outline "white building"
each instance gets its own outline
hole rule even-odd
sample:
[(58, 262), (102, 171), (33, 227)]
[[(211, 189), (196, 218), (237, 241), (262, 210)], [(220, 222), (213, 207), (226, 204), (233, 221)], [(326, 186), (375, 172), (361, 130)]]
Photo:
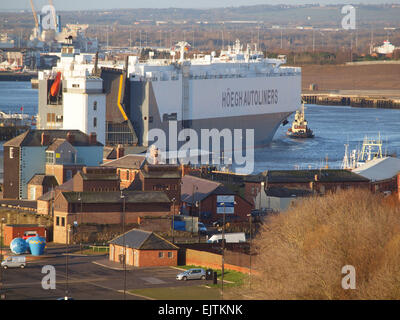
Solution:
[(100, 77), (94, 76), (87, 75), (83, 76), (79, 76), (65, 77), (66, 83), (63, 94), (63, 102), (64, 106), (63, 111), (63, 129), (76, 129), (88, 134), (94, 132), (97, 136), (97, 140), (103, 144), (105, 144), (106, 127), (106, 95), (103, 90), (103, 81)]

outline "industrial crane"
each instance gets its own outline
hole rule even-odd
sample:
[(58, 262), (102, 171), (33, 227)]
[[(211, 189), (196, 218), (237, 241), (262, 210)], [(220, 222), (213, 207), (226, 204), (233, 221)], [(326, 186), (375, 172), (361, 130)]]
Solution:
[[(31, 7), (35, 22), (35, 26), (38, 30), (39, 26), (39, 23), (36, 11), (34, 5), (33, 0), (30, 0), (30, 3)], [(57, 30), (58, 25), (55, 10), (52, 10), (52, 14), (55, 28)], [(53, 2), (52, 0), (49, 0), (49, 4), (54, 7)]]
[(39, 24), (38, 19), (36, 11), (34, 7), (33, 0), (30, 0), (30, 3), (31, 7), (35, 22), (35, 26), (38, 30)]

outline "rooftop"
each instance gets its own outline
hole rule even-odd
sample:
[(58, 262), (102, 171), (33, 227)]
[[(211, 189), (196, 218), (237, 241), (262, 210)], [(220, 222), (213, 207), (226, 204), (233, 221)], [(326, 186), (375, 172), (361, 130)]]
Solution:
[(383, 158), (380, 158), (369, 161), (365, 164), (357, 168), (352, 170), (353, 172), (373, 181), (377, 181), (390, 179), (396, 176), (400, 171), (400, 159), (392, 157), (387, 157)]
[(115, 238), (108, 243), (122, 246), (125, 244), (126, 247), (143, 250), (177, 250), (178, 247), (166, 240), (160, 236), (152, 232), (145, 231), (137, 229), (132, 229), (124, 234), (119, 236)]
[(84, 173), (80, 171), (76, 174), (78, 174), (86, 181), (101, 181), (108, 180), (106, 181), (113, 180), (118, 180), (119, 182), (119, 178), (118, 175), (114, 174), (106, 173), (107, 174), (97, 173)]
[[(197, 201), (201, 201), (206, 198), (211, 194), (228, 195), (233, 195), (234, 193), (223, 186), (221, 183), (188, 175), (186, 175), (182, 178), (181, 199), (183, 201), (189, 203)], [(194, 197), (192, 196), (194, 192)]]
[(55, 177), (51, 175), (39, 174), (35, 174), (37, 175), (34, 175), (28, 183), (28, 184), (39, 185), (54, 186), (58, 186), (58, 183)]
[(179, 165), (167, 164), (154, 164), (156, 165), (148, 164), (146, 163), (143, 167), (141, 171), (142, 175), (146, 178), (168, 179), (177, 179), (181, 178), (181, 172), (180, 167)]
[[(71, 144), (74, 146), (90, 146), (89, 137), (90, 136), (78, 130), (40, 130), (30, 129), (18, 136), (4, 143), (4, 146), (18, 147), (23, 146), (42, 146), (41, 141), (42, 137), (42, 133), (48, 135), (48, 143), (45, 145), (47, 146), (51, 145), (56, 139), (66, 139), (68, 133), (74, 134), (74, 140)], [(97, 141), (95, 146), (102, 146), (104, 145)]]
[(53, 140), (52, 144), (50, 145), (49, 146), (46, 150), (47, 151), (55, 151), (64, 143), (68, 141), (66, 139), (56, 138), (57, 139)]
[[(122, 203), (121, 192), (116, 191), (114, 192), (62, 192), (62, 194), (69, 203), (81, 203), (81, 201), (84, 203), (113, 203)], [(168, 197), (164, 192), (156, 191), (126, 191), (122, 193), (124, 194), (126, 203), (169, 203), (171, 202)]]
[(123, 168), (126, 169), (140, 169), (143, 165), (146, 159), (146, 155), (144, 153), (143, 155), (137, 154), (128, 154), (118, 159), (102, 164), (103, 167)]
[(304, 183), (316, 181), (327, 182), (367, 182), (370, 180), (349, 170), (337, 169), (323, 169), (319, 170), (268, 170), (261, 173), (257, 175), (253, 175), (246, 177), (246, 181), (251, 182), (259, 182), (266, 181), (269, 183)]

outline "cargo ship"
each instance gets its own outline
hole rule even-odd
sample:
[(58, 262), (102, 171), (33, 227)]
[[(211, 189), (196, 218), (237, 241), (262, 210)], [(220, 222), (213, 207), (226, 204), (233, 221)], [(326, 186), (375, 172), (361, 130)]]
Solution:
[(301, 109), (296, 111), (295, 118), (292, 124), (292, 127), (288, 129), (287, 134), (290, 138), (299, 138), (303, 139), (308, 138), (313, 138), (314, 134), (312, 130), (308, 127), (308, 123), (306, 119), (305, 120), (304, 102), (300, 108)]
[[(52, 71), (39, 73), (39, 128), (79, 129), (85, 132), (94, 131), (103, 143), (107, 145), (131, 143), (146, 146), (152, 145), (147, 138), (151, 129), (160, 129), (169, 135), (169, 124), (172, 120), (177, 123), (177, 130), (193, 129), (200, 136), (201, 129), (231, 129), (254, 130), (254, 147), (261, 147), (269, 144), (278, 128), (294, 112), (298, 109), (301, 102), (301, 68), (282, 66), (287, 62), (284, 55), (275, 59), (267, 58), (258, 50), (256, 45), (248, 45), (245, 49), (238, 39), (233, 45), (224, 50), (217, 56), (216, 51), (209, 54), (193, 54), (190, 59), (186, 57), (191, 45), (186, 42), (179, 42), (170, 51), (170, 59), (156, 59), (151, 51), (148, 59), (142, 60), (137, 56), (129, 56), (123, 66), (115, 66), (111, 68), (104, 66), (93, 56), (88, 58), (71, 47), (62, 48), (61, 60)], [(61, 72), (61, 88), (55, 96), (49, 92), (59, 72)], [(101, 125), (93, 126), (93, 102), (97, 107), (96, 123)], [(104, 103), (106, 111), (104, 115), (99, 113)], [(56, 118), (47, 118), (48, 113), (54, 114)]]

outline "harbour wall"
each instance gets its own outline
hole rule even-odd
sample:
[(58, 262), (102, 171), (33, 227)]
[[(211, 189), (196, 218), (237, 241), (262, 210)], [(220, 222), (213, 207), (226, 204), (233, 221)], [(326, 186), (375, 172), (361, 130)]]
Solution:
[(360, 108), (371, 108), (394, 109), (400, 109), (400, 96), (391, 96), (391, 94), (378, 94), (371, 92), (353, 93), (331, 92), (318, 93), (316, 92), (303, 92), (302, 97), (303, 101), (308, 104), (324, 105), (333, 106), (348, 106)]
[(4, 72), (0, 72), (0, 81), (29, 81), (33, 78), (37, 78), (37, 73), (24, 73)]

